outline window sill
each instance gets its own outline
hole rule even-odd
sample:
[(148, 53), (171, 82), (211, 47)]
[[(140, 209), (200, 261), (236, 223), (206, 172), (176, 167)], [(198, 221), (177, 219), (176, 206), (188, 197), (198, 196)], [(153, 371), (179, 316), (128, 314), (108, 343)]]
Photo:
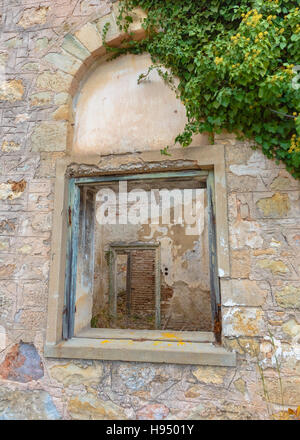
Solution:
[[(120, 338), (112, 339), (112, 331), (109, 329), (110, 339), (103, 339), (103, 332), (102, 338), (90, 337), (75, 337), (66, 341), (63, 341), (55, 345), (46, 344), (45, 349), (45, 357), (85, 359), (146, 362), (184, 364), (222, 366), (232, 367), (236, 365), (236, 354), (210, 342), (200, 342), (196, 341), (190, 342), (181, 340), (176, 338), (176, 341), (164, 337), (150, 340), (143, 338), (137, 339), (136, 330), (134, 338), (126, 339)], [(202, 338), (210, 334), (198, 332), (198, 339)], [(189, 339), (186, 334), (184, 339)], [(186, 333), (197, 333), (195, 332), (183, 332)], [(88, 329), (93, 331), (98, 329)], [(154, 333), (147, 331), (148, 334)]]
[(121, 340), (126, 339), (138, 341), (149, 341), (192, 342), (215, 342), (215, 337), (213, 332), (195, 331), (183, 331), (161, 330), (147, 330), (125, 329), (97, 328), (92, 328), (88, 327), (88, 328), (83, 329), (74, 336), (81, 338), (112, 339), (116, 339)]

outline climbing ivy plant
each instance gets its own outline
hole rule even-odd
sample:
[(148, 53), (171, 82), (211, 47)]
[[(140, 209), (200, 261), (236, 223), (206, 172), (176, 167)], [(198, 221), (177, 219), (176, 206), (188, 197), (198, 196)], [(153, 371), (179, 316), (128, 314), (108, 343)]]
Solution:
[[(224, 130), (237, 134), (238, 139), (250, 139), (255, 147), (260, 145), (265, 156), (284, 162), (289, 172), (296, 178), (300, 178), (300, 27), (299, 0), (240, 0), (121, 0), (118, 21), (121, 30), (125, 31), (129, 38), (123, 48), (115, 49), (118, 54), (128, 52), (138, 54), (149, 51), (154, 65), (138, 81), (142, 80), (155, 68), (168, 84), (176, 89), (177, 94), (186, 108), (188, 121), (183, 132), (177, 135), (176, 141), (185, 147), (191, 143), (193, 134), (208, 132), (211, 136)], [(129, 31), (133, 18), (133, 9), (139, 6), (147, 12), (147, 17), (143, 22), (143, 26), (146, 31), (146, 38), (141, 41), (134, 41)], [(179, 84), (175, 86), (173, 77), (179, 78)]]

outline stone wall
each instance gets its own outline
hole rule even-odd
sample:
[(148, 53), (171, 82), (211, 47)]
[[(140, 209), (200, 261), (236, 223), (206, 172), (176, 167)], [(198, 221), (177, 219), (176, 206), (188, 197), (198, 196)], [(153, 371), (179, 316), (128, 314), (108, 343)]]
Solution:
[(233, 137), (217, 136), (215, 142), (226, 143), (226, 159), (230, 237), (231, 279), (222, 279), (223, 343), (238, 353), (237, 368), (185, 366), (111, 362), (44, 359), (43, 352), (47, 319), (47, 305), (55, 166), (56, 159), (65, 155), (65, 136), (68, 129), (66, 111), (67, 89), (73, 80), (71, 74), (72, 56), (54, 57), (61, 70), (48, 65), (67, 32), (75, 32), (91, 19), (99, 19), (110, 12), (111, 1), (93, 0), (36, 1), (30, 0), (7, 0), (3, 6), (1, 19), (0, 74), (1, 167), (0, 184), (0, 419), (144, 419), (248, 419), (267, 418), (284, 408), (300, 406), (300, 221), (300, 185), (282, 167), (265, 158), (259, 150), (253, 151), (248, 143), (237, 143)]

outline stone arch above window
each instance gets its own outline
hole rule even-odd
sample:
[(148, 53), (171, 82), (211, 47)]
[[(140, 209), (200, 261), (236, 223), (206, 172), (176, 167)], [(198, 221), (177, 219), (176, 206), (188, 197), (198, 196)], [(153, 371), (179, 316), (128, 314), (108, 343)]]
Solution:
[[(104, 26), (109, 23), (106, 39), (110, 46), (120, 46), (127, 36), (117, 27), (118, 1), (109, 15), (89, 22), (63, 38), (59, 51), (47, 53), (44, 60), (57, 69), (56, 73), (64, 86), (64, 92), (68, 92), (68, 98), (57, 110), (54, 117), (58, 125), (57, 129), (61, 138), (65, 137), (65, 149), (71, 154), (85, 155), (119, 153), (153, 150), (158, 150), (174, 144), (175, 137), (182, 131), (187, 121), (185, 107), (154, 70), (150, 77), (139, 86), (137, 82), (139, 74), (146, 72), (151, 63), (150, 54), (136, 55), (124, 55), (108, 63), (102, 36)], [(142, 22), (146, 15), (141, 9), (134, 9), (133, 14), (133, 21), (129, 29), (135, 39), (145, 38), (145, 31), (142, 27)], [(210, 144), (207, 135), (196, 135), (192, 147)]]
[[(53, 116), (54, 121), (43, 123), (34, 130), (32, 146), (33, 151), (41, 151), (40, 143), (41, 137), (45, 138), (45, 130), (47, 140), (46, 151), (66, 151), (72, 154), (73, 136), (73, 123), (74, 119), (73, 106), (73, 99), (79, 88), (82, 80), (96, 60), (102, 59), (107, 52), (102, 38), (104, 26), (109, 22), (109, 27), (106, 37), (106, 43), (111, 46), (118, 47), (128, 38), (128, 34), (121, 32), (117, 24), (118, 8), (118, 1), (113, 6), (110, 14), (92, 19), (80, 28), (66, 34), (60, 42), (52, 46), (44, 56), (45, 69), (37, 79), (37, 90), (53, 90), (59, 93), (58, 102), (63, 98), (63, 102)], [(145, 37), (145, 31), (142, 27), (142, 21), (147, 15), (138, 7), (132, 12), (133, 21), (130, 26), (129, 31), (133, 38), (139, 40)]]
[[(103, 62), (93, 67), (89, 75), (76, 96), (74, 140), (73, 147), (75, 154), (100, 154), (121, 153), (163, 149), (169, 145), (174, 145), (175, 138), (183, 129), (187, 121), (185, 107), (170, 88), (164, 82), (157, 72), (152, 71), (146, 81), (139, 84), (137, 82), (139, 75), (146, 72), (152, 63), (149, 54), (137, 55), (127, 54), (109, 62)], [(198, 146), (209, 144), (207, 136), (199, 135), (195, 137), (193, 145)]]

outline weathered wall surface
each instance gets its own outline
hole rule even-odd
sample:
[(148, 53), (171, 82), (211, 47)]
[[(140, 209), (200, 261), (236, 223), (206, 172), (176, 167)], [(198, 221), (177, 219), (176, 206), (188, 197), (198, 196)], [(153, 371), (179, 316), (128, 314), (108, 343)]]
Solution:
[[(1, 74), (0, 89), (1, 152), (0, 199), (0, 419), (40, 419), (193, 418), (223, 418), (236, 419), (267, 418), (280, 409), (280, 403), (293, 408), (300, 404), (300, 226), (300, 186), (282, 167), (267, 159), (258, 151), (254, 151), (246, 144), (218, 137), (215, 142), (226, 143), (226, 157), (230, 235), (231, 279), (222, 281), (224, 343), (238, 352), (237, 368), (185, 366), (45, 359), (42, 352), (45, 338), (55, 165), (55, 160), (65, 154), (66, 122), (65, 118), (66, 90), (72, 79), (72, 62), (69, 57), (48, 56), (57, 51), (64, 36), (70, 31), (74, 32), (91, 19), (100, 18), (110, 11), (110, 2), (101, 0), (59, 1), (7, 0), (3, 6), (0, 57)], [(282, 386), (281, 392), (276, 359), (279, 364)], [(54, 60), (57, 66), (48, 63)]]
[[(154, 150), (158, 150), (168, 145), (172, 146), (177, 134), (182, 131), (187, 121), (184, 107), (180, 100), (176, 99), (175, 93), (167, 86), (155, 71), (151, 72), (148, 78), (139, 84), (137, 82), (139, 75), (145, 73), (152, 64), (149, 53), (140, 56), (126, 55), (108, 63), (101, 60), (92, 67), (90, 75), (80, 89), (76, 108), (74, 142), (74, 151), (80, 153), (96, 153), (101, 149), (102, 154), (109, 154), (112, 150), (117, 153)], [(207, 135), (196, 135), (192, 145), (199, 146), (209, 144)]]
[[(143, 205), (145, 214), (144, 224), (114, 225), (101, 224), (101, 194), (97, 195), (95, 253), (94, 300), (93, 315), (101, 314), (97, 327), (104, 327), (108, 325), (108, 317), (109, 268), (107, 257), (111, 244), (121, 242), (129, 244), (133, 242), (160, 243), (161, 281), (161, 329), (212, 331), (212, 326), (210, 296), (207, 212), (207, 198), (205, 189), (198, 189), (197, 203), (198, 223), (191, 226), (186, 223), (187, 213), (195, 216), (196, 210), (196, 193), (193, 194), (194, 210), (191, 202), (184, 201), (184, 190), (180, 191), (180, 196), (175, 203), (176, 208), (168, 209), (168, 204), (164, 205), (161, 201), (162, 213), (158, 219), (158, 225), (152, 224), (148, 205)], [(138, 182), (135, 189), (144, 190), (146, 200), (148, 200), (152, 210), (154, 205), (151, 200), (149, 187), (158, 191), (156, 182), (152, 181), (150, 185), (142, 185)], [(176, 224), (171, 212), (175, 211), (178, 220), (182, 215), (182, 224)], [(119, 216), (119, 210), (127, 212), (127, 207), (121, 205), (117, 212)], [(165, 224), (168, 214), (170, 214), (170, 224)], [(143, 282), (143, 271), (140, 271), (141, 285)], [(114, 194), (118, 194), (118, 186), (114, 190)], [(126, 271), (125, 273), (125, 287), (126, 285)], [(121, 285), (124, 289), (124, 281)], [(104, 206), (108, 206), (106, 202)]]
[[(170, 214), (171, 224), (165, 224), (168, 213), (168, 203), (165, 207), (161, 202), (162, 213), (158, 220), (158, 225), (151, 224), (150, 212), (148, 212), (149, 205), (144, 205), (144, 212), (148, 213), (143, 224), (117, 225), (103, 225), (97, 215), (95, 249), (94, 304), (93, 315), (107, 316), (107, 312), (103, 314), (108, 306), (109, 276), (109, 268), (106, 256), (111, 244), (119, 242), (151, 242), (160, 243), (161, 279), (161, 320), (163, 329), (182, 330), (193, 330), (212, 331), (209, 276), (209, 262), (206, 191), (201, 189), (198, 195), (198, 224), (193, 225), (195, 232), (189, 235), (190, 227), (185, 220), (187, 213), (195, 214), (196, 194), (193, 195), (194, 211), (192, 202), (184, 206), (184, 192), (180, 191), (180, 196), (175, 204), (177, 215), (182, 216), (182, 224), (175, 224), (174, 219)], [(152, 209), (150, 193), (149, 189), (137, 184), (137, 188), (143, 189)], [(101, 212), (101, 203), (98, 199), (96, 213)], [(106, 327), (102, 317), (102, 324), (98, 323), (98, 327)], [(152, 181), (151, 188), (157, 188), (156, 184)], [(114, 194), (118, 194), (117, 187)], [(125, 287), (126, 285), (126, 272), (125, 274)], [(124, 289), (124, 281), (121, 285)], [(125, 209), (124, 205), (121, 209)]]

